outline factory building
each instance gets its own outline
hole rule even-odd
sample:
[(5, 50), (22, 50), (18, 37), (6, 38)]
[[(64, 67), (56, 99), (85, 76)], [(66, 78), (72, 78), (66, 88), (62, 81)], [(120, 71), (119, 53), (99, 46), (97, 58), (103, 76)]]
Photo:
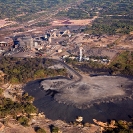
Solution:
[[(29, 49), (32, 49), (33, 45), (33, 38), (30, 36), (26, 36), (28, 37), (22, 37), (23, 44)], [(20, 43), (20, 45), (21, 45), (21, 44)]]
[(20, 48), (25, 50), (21, 50), (24, 51), (37, 49), (38, 50), (43, 49), (43, 48), (46, 43), (45, 37), (42, 36), (38, 37), (34, 37), (34, 38), (30, 36), (20, 36), (22, 37), (15, 38), (14, 41), (13, 49)]

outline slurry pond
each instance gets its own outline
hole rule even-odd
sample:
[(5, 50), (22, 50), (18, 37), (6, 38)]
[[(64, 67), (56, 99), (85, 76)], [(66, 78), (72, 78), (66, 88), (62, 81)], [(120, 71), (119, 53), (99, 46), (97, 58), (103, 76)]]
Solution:
[[(77, 117), (78, 116), (82, 116), (84, 120), (84, 122), (93, 122), (93, 118), (102, 121), (106, 121), (110, 119), (117, 119), (115, 120), (123, 119), (129, 121), (131, 116), (133, 115), (133, 99), (132, 101), (133, 95), (132, 97), (133, 92), (132, 87), (133, 83), (131, 78), (122, 77), (116, 76), (104, 76), (88, 77), (87, 79), (86, 75), (81, 82), (75, 84), (62, 89), (60, 87), (57, 83), (59, 82), (63, 84), (63, 83), (67, 82), (68, 79), (57, 78), (51, 79), (44, 79), (40, 80), (32, 81), (26, 84), (26, 85), (23, 89), (35, 98), (34, 104), (39, 110), (40, 111), (44, 112), (47, 118), (54, 120), (60, 119), (64, 121), (69, 122), (74, 121)], [(53, 86), (53, 82), (54, 84), (56, 86)]]

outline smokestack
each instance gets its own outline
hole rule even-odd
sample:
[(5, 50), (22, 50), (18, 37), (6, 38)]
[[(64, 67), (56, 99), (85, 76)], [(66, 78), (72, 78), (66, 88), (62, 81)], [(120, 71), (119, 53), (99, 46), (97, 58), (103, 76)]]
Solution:
[(83, 47), (80, 47), (79, 50), (80, 52), (79, 57), (79, 61), (82, 61), (82, 57), (83, 53), (82, 54)]

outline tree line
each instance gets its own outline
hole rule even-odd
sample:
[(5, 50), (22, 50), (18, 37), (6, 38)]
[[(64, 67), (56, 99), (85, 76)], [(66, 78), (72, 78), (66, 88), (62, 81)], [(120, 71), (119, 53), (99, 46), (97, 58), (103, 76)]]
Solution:
[(52, 69), (48, 67), (55, 64), (54, 63), (52, 60), (40, 58), (20, 58), (6, 57), (2, 57), (4, 58), (0, 59), (1, 64), (0, 65), (0, 70), (2, 70), (5, 74), (5, 78), (4, 76), (5, 83), (8, 82), (16, 84), (17, 83), (25, 83), (31, 80), (35, 80), (36, 79), (50, 77), (59, 75), (66, 76), (67, 76), (67, 74), (66, 69), (62, 68), (63, 69)]
[[(65, 4), (74, 1), (72, 0), (29, 0), (31, 1), (27, 0), (9, 0), (11, 1), (5, 0), (1, 0), (0, 3), (0, 19), (7, 18), (16, 18), (17, 15), (19, 15), (23, 13), (28, 14), (33, 14), (41, 11), (46, 10), (48, 9), (56, 6), (63, 3)], [(22, 17), (23, 19), (23, 16)]]
[(133, 25), (132, 21), (133, 15), (132, 16), (133, 10), (133, 1), (129, 0), (118, 0), (116, 1), (112, 0), (108, 1), (102, 0), (85, 0), (79, 7), (84, 9), (85, 10), (89, 12), (94, 13), (98, 12), (98, 18), (93, 22), (92, 26), (88, 26), (85, 31), (85, 32), (95, 34), (101, 35), (102, 34), (112, 34), (110, 35), (119, 34), (129, 34), (132, 30), (133, 32)]

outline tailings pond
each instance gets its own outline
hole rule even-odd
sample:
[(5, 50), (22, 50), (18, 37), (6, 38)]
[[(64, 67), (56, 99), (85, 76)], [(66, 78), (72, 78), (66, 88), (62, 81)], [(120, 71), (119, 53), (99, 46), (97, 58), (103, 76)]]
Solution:
[[(111, 85), (112, 79), (110, 76), (108, 80), (106, 76), (102, 81), (101, 77), (97, 77), (100, 79), (98, 80), (94, 79), (93, 82), (90, 79), (92, 87), (91, 87), (89, 83), (89, 88), (87, 87), (83, 87), (83, 90), (80, 86), (85, 86), (82, 84), (88, 85), (86, 83), (90, 81), (85, 78), (86, 82), (82, 81), (82, 83), (78, 83), (78, 84), (74, 86), (79, 86), (80, 87), (74, 87), (74, 90), (75, 91), (69, 91), (73, 89), (73, 88), (68, 88), (61, 90), (57, 88), (53, 89), (45, 89), (45, 82), (50, 82), (48, 81), (52, 79), (44, 79), (40, 80), (32, 81), (26, 84), (26, 85), (23, 89), (27, 92), (32, 96), (35, 97), (34, 105), (38, 108), (40, 112), (44, 112), (47, 118), (54, 120), (60, 119), (65, 121), (67, 122), (74, 121), (77, 117), (78, 116), (82, 116), (84, 120), (84, 122), (94, 122), (91, 120), (96, 119), (102, 121), (106, 121), (110, 119), (118, 119), (116, 120), (123, 119), (129, 121), (131, 116), (133, 115), (132, 84), (132, 79), (125, 78), (121, 79), (123, 77), (120, 77), (120, 81), (122, 79), (122, 84), (114, 79), (113, 83), (115, 83), (115, 86)], [(95, 81), (98, 85), (101, 84), (99, 89), (98, 91), (99, 86), (95, 86)], [(82, 102), (78, 101), (78, 96), (81, 100), (83, 96), (83, 98)], [(63, 79), (61, 77), (57, 79), (58, 81)], [(109, 85), (106, 81), (111, 81), (110, 84)], [(99, 81), (105, 82), (105, 84), (104, 85)], [(117, 94), (115, 95), (114, 91), (116, 89)], [(53, 79), (54, 83), (55, 82), (56, 78)], [(124, 80), (126, 83), (125, 87), (124, 85)], [(78, 94), (76, 98), (75, 93)], [(107, 86), (109, 90), (106, 90)], [(103, 88), (105, 90), (105, 94), (103, 90)], [(114, 77), (117, 79), (119, 77)], [(113, 86), (114, 87), (116, 87), (114, 90)], [(87, 99), (84, 97), (88, 97)], [(91, 102), (91, 98), (93, 99)], [(41, 85), (43, 84), (44, 86)], [(112, 90), (110, 89), (113, 88)], [(107, 96), (104, 95), (106, 94)]]

